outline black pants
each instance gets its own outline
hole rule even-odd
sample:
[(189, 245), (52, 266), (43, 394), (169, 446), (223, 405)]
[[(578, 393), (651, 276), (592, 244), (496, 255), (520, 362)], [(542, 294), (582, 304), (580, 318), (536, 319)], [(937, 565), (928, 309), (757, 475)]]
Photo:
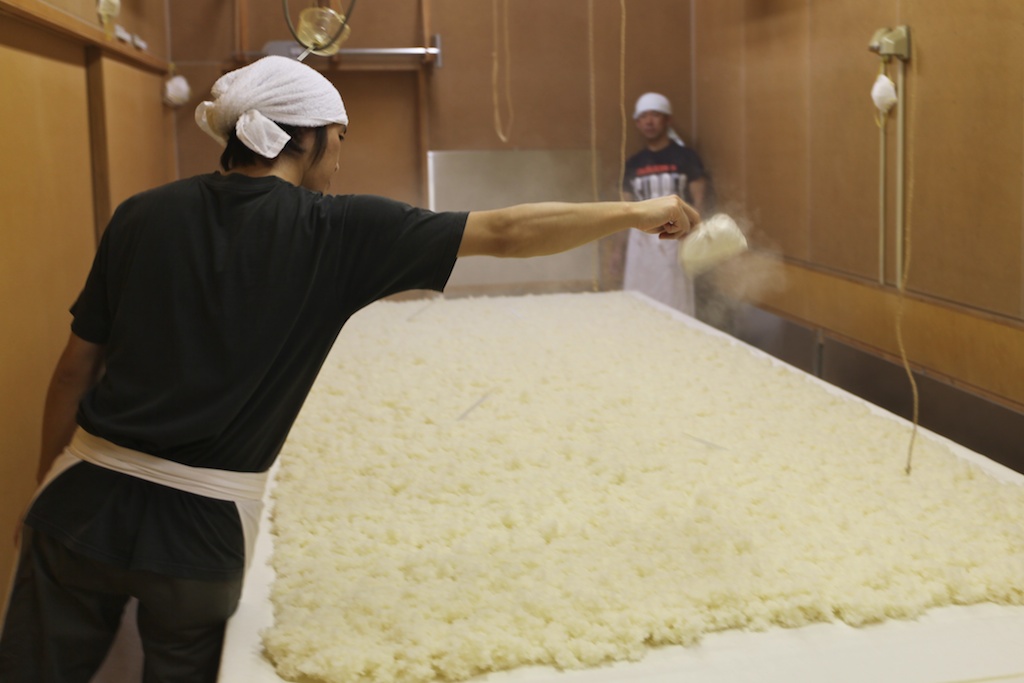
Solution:
[(102, 663), (113, 641), (128, 597), (138, 598), (137, 622), (144, 655), (144, 683), (196, 683), (216, 681), (226, 620), (236, 609), (241, 593), (242, 580), (208, 581), (172, 578), (150, 572), (123, 570), (82, 556), (50, 537), (25, 527), (21, 554), (0, 642), (0, 680), (4, 683), (87, 683)]

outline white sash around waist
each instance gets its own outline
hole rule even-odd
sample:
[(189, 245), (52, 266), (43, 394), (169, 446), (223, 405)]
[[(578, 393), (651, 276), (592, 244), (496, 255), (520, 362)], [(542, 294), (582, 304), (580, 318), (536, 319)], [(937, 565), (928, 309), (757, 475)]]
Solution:
[(66, 450), (73, 455), (84, 461), (155, 483), (207, 497), (228, 501), (261, 500), (267, 479), (267, 472), (241, 472), (189, 466), (120, 446), (78, 428)]
[(64, 471), (80, 460), (154, 483), (201, 496), (235, 502), (242, 523), (246, 552), (245, 559), (247, 567), (251, 560), (257, 535), (262, 506), (262, 499), (269, 472), (241, 472), (189, 466), (123, 447), (77, 428), (70, 444), (54, 463), (40, 487), (40, 491)]

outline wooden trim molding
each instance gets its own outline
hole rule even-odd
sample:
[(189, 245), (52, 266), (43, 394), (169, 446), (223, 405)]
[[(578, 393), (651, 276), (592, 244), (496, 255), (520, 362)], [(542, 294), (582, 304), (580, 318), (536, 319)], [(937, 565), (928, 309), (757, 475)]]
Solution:
[(1024, 408), (1024, 381), (1020, 378), (1024, 364), (1024, 324), (909, 294), (902, 296), (891, 288), (868, 283), (751, 253), (749, 260), (742, 259), (716, 277), (716, 285), (726, 295), (814, 328), (820, 329), (891, 358), (900, 358), (900, 351), (896, 331), (898, 311), (903, 306), (903, 337), (908, 359), (916, 369), (969, 389), (1017, 410)]
[(250, 13), (248, 0), (235, 0), (235, 54), (237, 59), (249, 52), (249, 21)]
[(101, 51), (89, 46), (86, 50), (86, 59), (91, 146), (92, 154), (95, 234), (97, 246), (113, 211), (110, 196), (110, 166), (106, 106), (103, 62)]

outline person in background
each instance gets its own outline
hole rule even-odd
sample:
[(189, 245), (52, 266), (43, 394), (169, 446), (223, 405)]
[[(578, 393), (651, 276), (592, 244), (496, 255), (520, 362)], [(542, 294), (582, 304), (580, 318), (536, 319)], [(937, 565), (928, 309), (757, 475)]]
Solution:
[[(626, 161), (623, 178), (622, 195), (625, 200), (647, 200), (665, 196), (680, 195), (700, 212), (706, 211), (706, 201), (709, 197), (709, 185), (706, 172), (700, 158), (695, 151), (685, 146), (671, 126), (672, 108), (668, 99), (659, 93), (646, 93), (637, 100), (634, 113), (635, 123), (645, 142), (645, 147)], [(628, 236), (625, 249), (623, 289), (638, 291), (658, 301), (691, 315), (695, 313), (693, 289), (690, 279), (678, 263), (676, 243), (663, 241), (634, 229)]]
[(284, 57), (267, 57), (221, 77), (195, 113), (199, 126), (224, 145), (221, 172), (180, 180), (133, 196), (118, 207), (103, 235), (83, 289), (72, 308), (71, 334), (55, 369), (46, 398), (40, 464), (41, 486), (25, 515), (16, 572), (0, 638), (0, 679), (5, 683), (87, 682), (106, 656), (129, 596), (138, 599), (137, 628), (143, 645), (145, 681), (197, 683), (216, 680), (225, 624), (238, 604), (244, 572), (252, 551), (266, 478), (330, 348), (350, 315), (377, 300), (408, 289), (443, 290), (457, 258), (475, 255), (526, 257), (562, 252), (630, 227), (673, 243), (699, 223), (698, 213), (677, 196), (638, 202), (528, 204), (488, 211), (435, 213), (381, 197), (325, 194), (339, 165), (349, 120), (338, 91), (314, 69)]

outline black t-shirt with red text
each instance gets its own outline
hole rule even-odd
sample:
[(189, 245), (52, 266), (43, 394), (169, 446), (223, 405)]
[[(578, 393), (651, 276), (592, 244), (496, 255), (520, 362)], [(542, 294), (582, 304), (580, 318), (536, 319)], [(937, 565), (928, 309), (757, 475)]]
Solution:
[(644, 200), (676, 194), (691, 204), (693, 200), (688, 188), (689, 183), (705, 177), (706, 173), (699, 156), (691, 149), (670, 141), (669, 145), (659, 151), (652, 151), (646, 148), (630, 157), (626, 162), (622, 189), (638, 200)]

